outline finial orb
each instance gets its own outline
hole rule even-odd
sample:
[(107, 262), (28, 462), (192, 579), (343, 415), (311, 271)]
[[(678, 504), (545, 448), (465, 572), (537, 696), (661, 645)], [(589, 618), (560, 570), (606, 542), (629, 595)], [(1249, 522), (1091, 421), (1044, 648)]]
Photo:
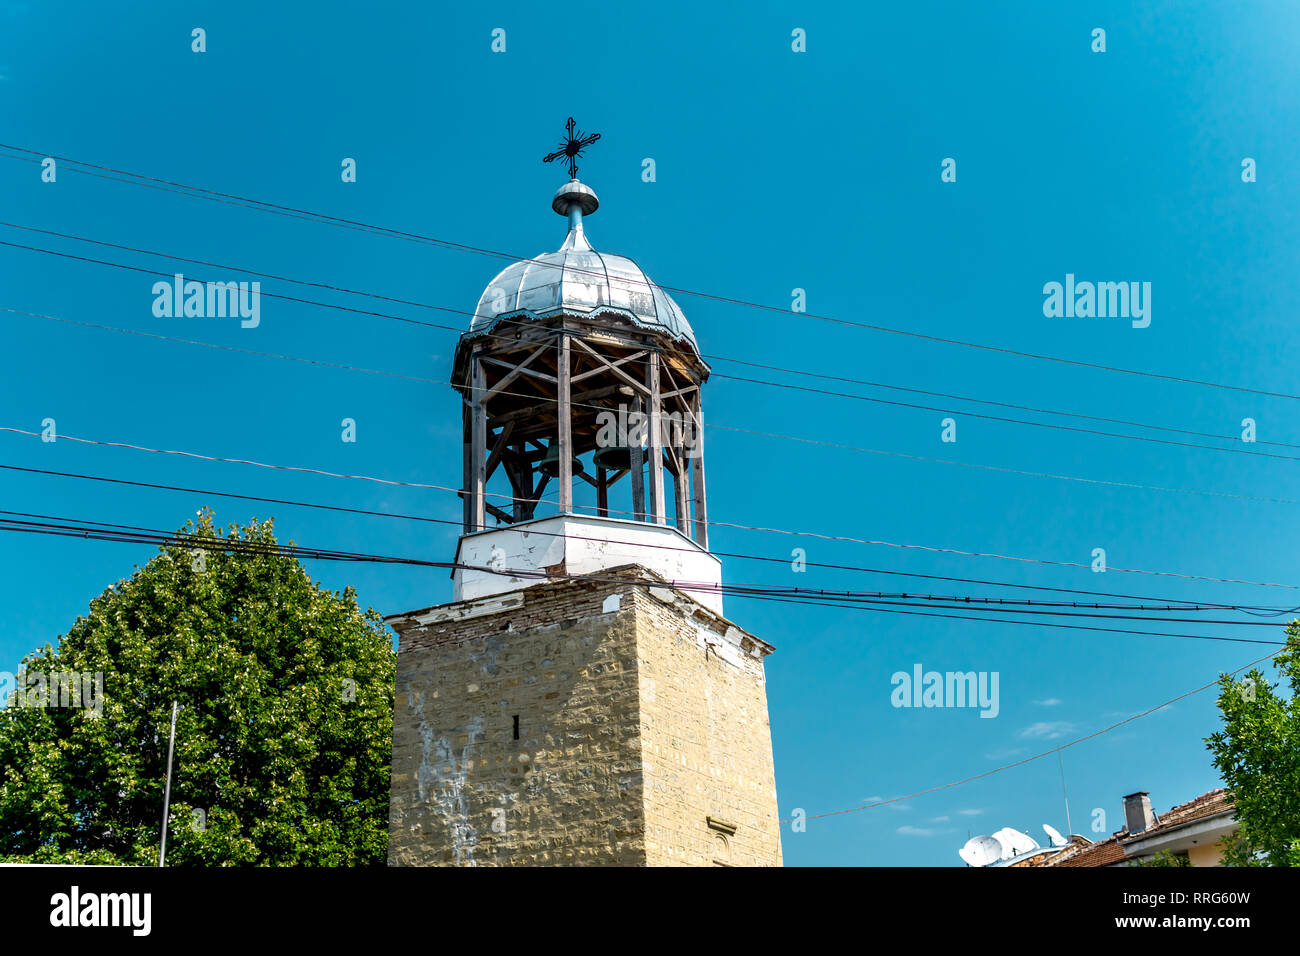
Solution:
[(589, 187), (574, 178), (559, 188), (553, 197), (552, 208), (558, 214), (565, 217), (569, 216), (571, 206), (577, 203), (583, 216), (589, 216), (597, 210), (599, 203), (596, 193)]

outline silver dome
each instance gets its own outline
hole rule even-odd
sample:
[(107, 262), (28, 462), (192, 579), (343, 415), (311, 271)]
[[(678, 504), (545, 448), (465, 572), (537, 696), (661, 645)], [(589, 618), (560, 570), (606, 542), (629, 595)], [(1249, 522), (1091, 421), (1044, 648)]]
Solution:
[(688, 343), (699, 354), (693, 331), (677, 303), (628, 258), (594, 251), (584, 234), (581, 209), (576, 200), (580, 194), (594, 212), (594, 193), (575, 181), (556, 194), (555, 207), (568, 206), (570, 227), (560, 250), (513, 263), (495, 277), (480, 297), (467, 337), (489, 332), (502, 316), (543, 317), (562, 312), (590, 314), (605, 312), (624, 316), (640, 327), (662, 332)]

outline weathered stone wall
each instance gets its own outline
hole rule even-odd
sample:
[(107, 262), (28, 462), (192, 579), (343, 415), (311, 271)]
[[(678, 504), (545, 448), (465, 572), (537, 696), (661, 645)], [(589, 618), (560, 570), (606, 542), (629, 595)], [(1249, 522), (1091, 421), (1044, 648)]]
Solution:
[[(630, 612), (601, 613), (601, 596), (592, 589), (561, 586), (556, 589), (534, 588), (521, 608), (403, 633), (397, 662), (389, 862), (396, 865), (492, 865), (633, 864), (644, 863), (642, 792), (634, 615)], [(514, 715), (519, 717), (519, 740), (514, 739)]]
[[(712, 864), (780, 864), (779, 836), (761, 658), (724, 646), (722, 659), (704, 643), (724, 639), (698, 622), (721, 620), (668, 592), (636, 568), (606, 574), (607, 582), (576, 581), (539, 585), (483, 602), (463, 602), (391, 619), (399, 632), (388, 862), (393, 865)], [(514, 739), (514, 716), (519, 717), (519, 740)]]
[(649, 865), (694, 865), (781, 866), (780, 836), (771, 741), (762, 658), (749, 653), (729, 653), (720, 635), (701, 630), (696, 622), (651, 597), (638, 595), (637, 633), (646, 801), (646, 846)]

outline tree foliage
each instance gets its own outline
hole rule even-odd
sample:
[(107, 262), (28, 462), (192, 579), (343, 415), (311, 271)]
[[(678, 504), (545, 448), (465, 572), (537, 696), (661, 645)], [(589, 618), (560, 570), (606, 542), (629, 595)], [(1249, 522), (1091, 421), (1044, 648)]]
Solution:
[(386, 855), (394, 666), (391, 638), (374, 610), (361, 611), (350, 586), (340, 594), (317, 588), (296, 559), (277, 550), (271, 521), (215, 531), (208, 511), (182, 529), (182, 544), (166, 546), (143, 567), (101, 594), (63, 637), (24, 659), (27, 673), (102, 673), (102, 713), (86, 707), (25, 706), (21, 684), (0, 716), (0, 855), (10, 860), (157, 865), (172, 701), (179, 701), (166, 864), (170, 865), (378, 865)]
[(1141, 867), (1191, 867), (1190, 858), (1185, 854), (1178, 854), (1162, 850), (1148, 857), (1137, 860), (1133, 865)]
[(1275, 656), (1275, 665), (1290, 687), (1290, 698), (1277, 693), (1280, 684), (1270, 684), (1261, 670), (1255, 667), (1239, 681), (1226, 674), (1221, 677), (1219, 703), (1224, 727), (1205, 740), (1237, 811), (1238, 833), (1224, 843), (1224, 861), (1234, 865), (1300, 866), (1300, 621), (1286, 626), (1287, 640), (1284, 650)]

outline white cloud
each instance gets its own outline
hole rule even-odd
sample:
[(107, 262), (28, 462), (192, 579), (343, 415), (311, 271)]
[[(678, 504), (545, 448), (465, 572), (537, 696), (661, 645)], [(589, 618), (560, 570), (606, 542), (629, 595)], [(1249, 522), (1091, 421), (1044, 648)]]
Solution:
[(984, 758), (988, 760), (999, 760), (1021, 755), (1025, 752), (1025, 748), (1006, 748), (984, 754)]
[(1075, 724), (1065, 721), (1056, 721), (1046, 722), (1040, 721), (1032, 724), (1020, 731), (1018, 736), (1023, 739), (1056, 739), (1065, 735), (1075, 729)]
[(907, 825), (897, 828), (896, 832), (901, 835), (910, 836), (929, 837), (954, 832), (950, 829), (926, 828), (920, 828)]
[(898, 799), (896, 798), (886, 798), (879, 796), (872, 796), (863, 798), (864, 804), (883, 804), (889, 809), (905, 811), (911, 810), (910, 805), (899, 803), (885, 803), (886, 799)]
[(1052, 707), (1059, 706), (1062, 702), (1062, 700), (1055, 698), (1047, 698), (1047, 699), (1032, 701), (1037, 705), (1047, 707)]
[(957, 811), (960, 815), (971, 816), (979, 815), (983, 813), (983, 809), (973, 808), (967, 808), (965, 809), (961, 809)]

